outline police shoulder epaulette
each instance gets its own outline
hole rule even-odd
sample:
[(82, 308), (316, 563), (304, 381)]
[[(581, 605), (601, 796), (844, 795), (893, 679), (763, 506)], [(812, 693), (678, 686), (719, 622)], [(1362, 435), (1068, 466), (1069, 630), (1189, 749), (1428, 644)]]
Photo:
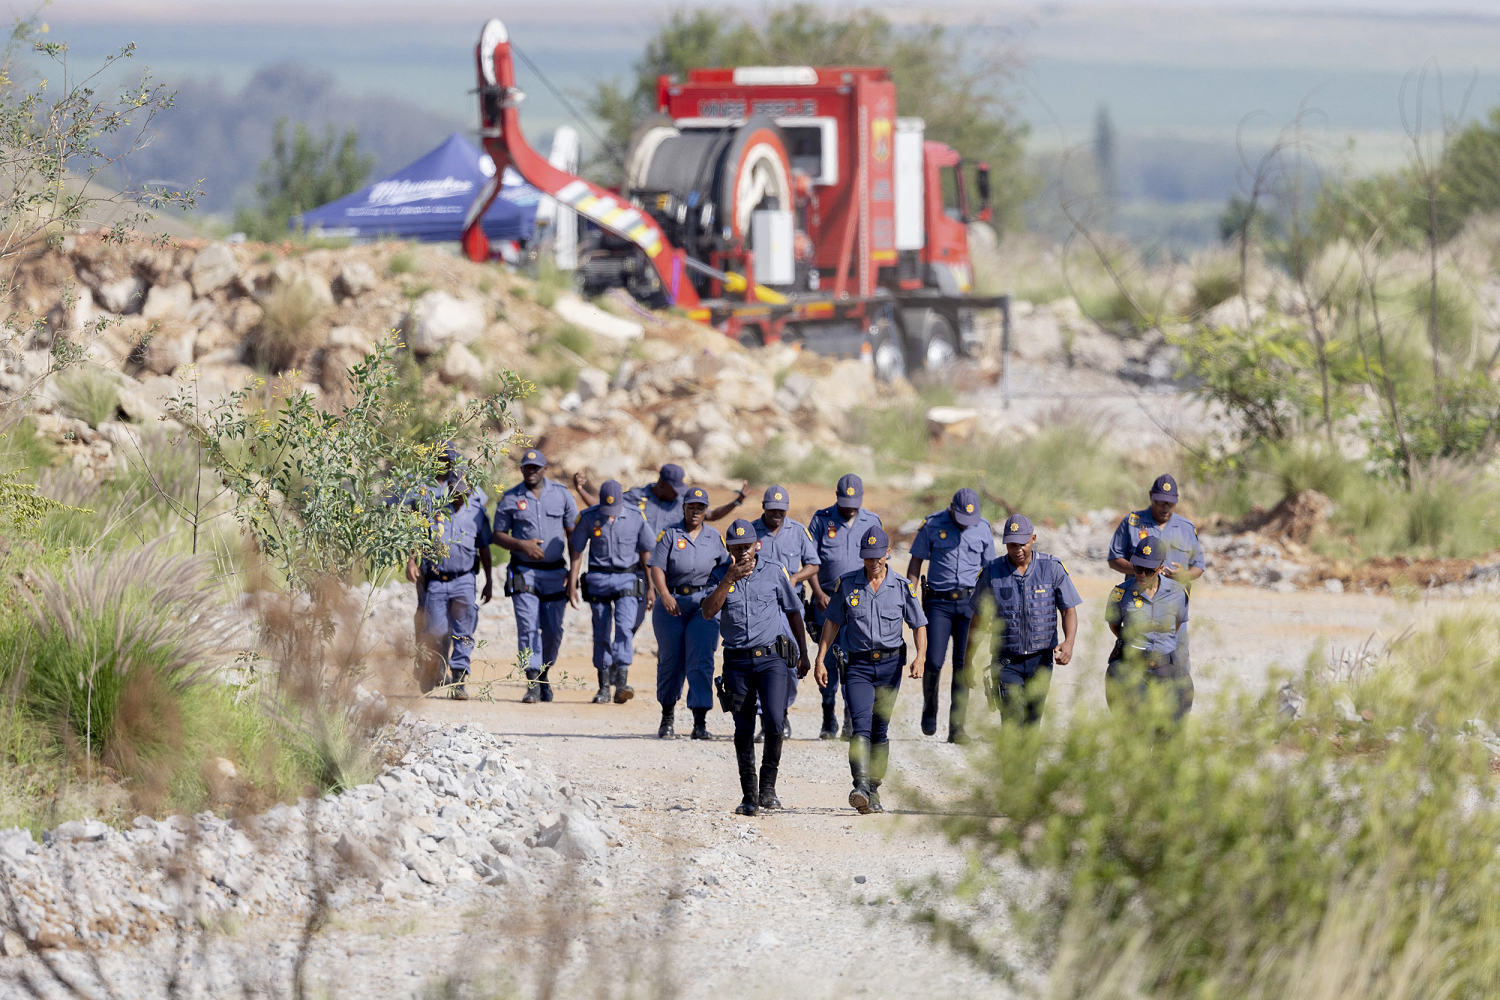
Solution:
[(661, 541), (667, 533), (668, 529), (664, 529), (666, 528), (660, 530), (657, 536), (657, 542)]
[(782, 572), (784, 577), (790, 582), (790, 575), (785, 566), (778, 564)]
[(812, 540), (812, 536), (810, 530), (807, 525), (802, 525), (801, 527), (810, 542)]
[(842, 583), (842, 578), (839, 578), (834, 585), (834, 593), (838, 593), (841, 591)]

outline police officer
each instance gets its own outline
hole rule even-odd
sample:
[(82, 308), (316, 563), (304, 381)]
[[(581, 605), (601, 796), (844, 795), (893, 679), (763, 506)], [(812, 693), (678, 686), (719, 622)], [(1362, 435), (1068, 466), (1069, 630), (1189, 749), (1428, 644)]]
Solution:
[(425, 641), (418, 657), (425, 662), (421, 680), (424, 691), (432, 689), (432, 674), (441, 677), (443, 664), (449, 669), (452, 698), (468, 700), (465, 684), (469, 671), (479, 610), (475, 600), (476, 568), (483, 567), (484, 579), (479, 602), (488, 603), (492, 596), (491, 531), (484, 491), (469, 485), (457, 471), (457, 455), (451, 448), (444, 452), (440, 481), (422, 491), (425, 495), (420, 499), (430, 520), (432, 538), (439, 544), (438, 554), (424, 558), (412, 557), (407, 566), (407, 578), (417, 584)]
[[(1071, 660), (1078, 627), (1077, 606), (1082, 602), (1061, 559), (1034, 550), (1036, 534), (1027, 516), (1017, 513), (1005, 519), (1002, 538), (1007, 554), (988, 563), (979, 576), (970, 607), (976, 623), (970, 634), (969, 662), (988, 662), (990, 691), (995, 694), (1005, 724), (1032, 725), (1040, 721), (1054, 665), (1067, 665)], [(1056, 629), (1061, 612), (1063, 639), (1059, 644)]]
[[(577, 609), (580, 589), (590, 606), (593, 629), (593, 661), (597, 672), (598, 690), (592, 702), (602, 704), (611, 702), (610, 685), (614, 685), (613, 702), (622, 704), (633, 698), (633, 689), (628, 684), (628, 669), (633, 659), (634, 628), (638, 605), (645, 600), (644, 585), (645, 571), (654, 542), (640, 511), (623, 503), (623, 489), (616, 480), (608, 480), (600, 487), (598, 503), (584, 511), (570, 537), (571, 563), (567, 589), (569, 603)], [(588, 573), (580, 578), (583, 562), (580, 557), (586, 546), (589, 552)]]
[(1164, 564), (1172, 544), (1152, 530), (1137, 538), (1129, 561), (1135, 573), (1111, 591), (1106, 608), (1106, 619), (1117, 641), (1111, 654), (1106, 674), (1106, 696), (1111, 709), (1136, 709), (1151, 701), (1159, 691), (1165, 697), (1174, 722), (1179, 720), (1192, 708), (1194, 690), (1187, 663), (1179, 655), (1181, 638), (1188, 620), (1188, 594), (1182, 585), (1164, 572)]
[[(808, 526), (817, 550), (819, 565), (817, 573), (809, 579), (813, 592), (811, 615), (815, 634), (820, 635), (826, 622), (833, 589), (842, 577), (861, 568), (861, 539), (869, 534), (869, 529), (881, 527), (881, 519), (872, 512), (862, 509), (863, 487), (859, 476), (849, 472), (839, 479), (835, 489), (836, 503), (815, 512)], [(833, 739), (839, 736), (835, 715), (836, 698), (842, 682), (840, 666), (829, 658), (815, 677), (826, 677), (817, 681), (822, 697), (823, 717), (820, 739)], [(850, 717), (846, 696), (844, 738), (850, 737)]]
[(838, 639), (845, 658), (845, 687), (852, 723), (849, 759), (853, 785), (848, 801), (861, 814), (884, 811), (877, 793), (887, 771), (889, 756), (888, 728), (907, 655), (902, 635), (902, 621), (912, 628), (916, 654), (910, 658), (910, 675), (914, 680), (922, 677), (926, 648), (926, 620), (914, 584), (888, 572), (889, 537), (879, 525), (865, 528), (860, 537), (858, 552), (864, 566), (841, 577), (836, 584), (820, 636), (816, 670), (819, 686), (828, 684), (824, 662)]
[[(755, 526), (743, 519), (736, 519), (728, 528), (727, 544), (730, 560), (714, 569), (709, 580), (714, 588), (702, 602), (701, 615), (706, 619), (718, 618), (725, 649), (721, 697), (734, 718), (734, 741), (743, 799), (733, 812), (740, 815), (755, 815), (759, 809), (781, 809), (775, 786), (783, 746), (782, 731), (794, 654), (797, 671), (804, 674), (810, 669), (801, 606), (785, 566), (766, 555), (765, 543), (758, 541)], [(757, 783), (753, 734), (758, 701), (764, 727), (764, 753)]]
[[(1204, 551), (1193, 523), (1174, 511), (1181, 495), (1178, 485), (1170, 474), (1162, 474), (1155, 479), (1149, 490), (1150, 507), (1129, 513), (1120, 523), (1112, 539), (1108, 552), (1108, 565), (1129, 578), (1135, 571), (1130, 558), (1149, 530), (1159, 535), (1164, 549), (1163, 573), (1190, 594), (1193, 582), (1203, 574), (1206, 566)], [(1178, 659), (1185, 667), (1188, 661), (1188, 636), (1185, 627), (1179, 638)]]
[[(922, 733), (931, 736), (936, 732), (941, 670), (952, 638), (952, 667), (948, 743), (962, 743), (970, 680), (964, 667), (975, 582), (982, 568), (995, 558), (992, 527), (981, 515), (979, 495), (973, 489), (965, 488), (956, 491), (948, 507), (925, 518), (913, 541), (906, 576), (920, 591), (928, 625), (927, 659), (923, 674)], [(925, 581), (921, 575), (924, 561), (931, 561)]]
[[(685, 476), (682, 467), (674, 463), (661, 465), (657, 481), (629, 489), (623, 495), (624, 503), (637, 507), (645, 519), (652, 538), (657, 537), (663, 529), (682, 521), (682, 498), (685, 491)], [(733, 500), (707, 512), (706, 520), (712, 522), (722, 519), (744, 502), (746, 483), (742, 483)], [(586, 505), (598, 504), (598, 497), (589, 487), (587, 475), (581, 471), (574, 474), (573, 481), (575, 490)], [(655, 598), (654, 589), (646, 585), (647, 599), (638, 605), (634, 630), (638, 631), (646, 614), (654, 607)]]
[(548, 675), (560, 649), (567, 595), (569, 549), (567, 539), (578, 522), (578, 508), (565, 486), (544, 476), (547, 460), (541, 450), (527, 449), (520, 458), (523, 481), (500, 496), (494, 516), (494, 541), (512, 553), (505, 592), (512, 597), (516, 621), (518, 651), (525, 661), (528, 684), (522, 703), (549, 702), (554, 698)]
[[(789, 516), (790, 494), (782, 485), (772, 485), (765, 490), (762, 501), (763, 513), (752, 524), (760, 544), (759, 558), (779, 563), (787, 572), (793, 588), (800, 593), (802, 585), (817, 574), (821, 560), (807, 527)], [(789, 665), (789, 686), (788, 707), (795, 703), (799, 674)], [(783, 713), (782, 739), (789, 739), (791, 735), (789, 713)], [(800, 635), (788, 635), (788, 639), (799, 640)], [(798, 619), (802, 619), (800, 603)]]
[(694, 716), (692, 739), (713, 739), (706, 726), (706, 714), (711, 707), (715, 652), (719, 638), (719, 625), (700, 614), (702, 601), (712, 589), (710, 579), (714, 569), (728, 562), (729, 557), (719, 532), (703, 523), (710, 504), (707, 491), (693, 486), (684, 496), (682, 521), (664, 529), (656, 539), (648, 570), (657, 598), (652, 618), (658, 649), (657, 695), (662, 711), (658, 738), (675, 738), (675, 707), (686, 680), (688, 706)]

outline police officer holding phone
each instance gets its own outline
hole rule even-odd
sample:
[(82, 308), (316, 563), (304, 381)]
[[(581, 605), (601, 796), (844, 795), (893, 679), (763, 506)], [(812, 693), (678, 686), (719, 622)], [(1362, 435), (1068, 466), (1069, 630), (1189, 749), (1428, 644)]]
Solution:
[[(717, 618), (724, 645), (724, 665), (720, 694), (724, 709), (734, 716), (734, 741), (742, 794), (736, 815), (755, 815), (758, 810), (781, 809), (775, 785), (783, 746), (782, 731), (793, 661), (797, 672), (803, 675), (810, 669), (801, 606), (784, 565), (764, 557), (764, 546), (751, 523), (738, 518), (729, 526), (726, 539), (730, 561), (715, 568), (709, 577), (714, 588), (702, 602), (701, 613), (706, 620)], [(758, 781), (755, 767), (754, 730), (757, 702), (763, 720), (764, 750)]]
[[(590, 606), (593, 631), (593, 658), (599, 688), (592, 702), (602, 705), (611, 702), (610, 685), (614, 686), (613, 701), (621, 705), (633, 697), (634, 692), (628, 683), (628, 669), (633, 659), (633, 639), (638, 605), (645, 600), (644, 584), (646, 568), (654, 543), (643, 516), (636, 508), (624, 504), (622, 486), (613, 479), (601, 485), (597, 504), (584, 511), (570, 537), (572, 563), (567, 588), (569, 604), (578, 608), (580, 591)], [(587, 574), (581, 574), (583, 564), (581, 556), (586, 547), (589, 555)]]
[[(842, 576), (836, 584), (821, 633), (815, 670), (820, 687), (828, 683), (824, 662), (839, 641), (852, 729), (849, 757), (853, 786), (847, 801), (861, 814), (884, 811), (877, 793), (886, 773), (889, 759), (888, 729), (901, 679), (902, 666), (910, 660), (910, 678), (921, 679), (926, 649), (926, 620), (914, 584), (888, 572), (889, 537), (878, 525), (863, 530), (858, 551), (864, 567)], [(902, 635), (903, 622), (912, 628), (915, 650), (909, 659)]]

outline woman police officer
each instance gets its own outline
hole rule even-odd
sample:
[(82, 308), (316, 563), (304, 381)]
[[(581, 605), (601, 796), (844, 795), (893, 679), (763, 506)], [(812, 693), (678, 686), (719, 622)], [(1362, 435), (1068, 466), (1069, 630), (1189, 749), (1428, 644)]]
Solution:
[(1111, 591), (1106, 608), (1106, 619), (1117, 640), (1106, 672), (1106, 696), (1111, 709), (1133, 710), (1145, 707), (1163, 692), (1173, 721), (1178, 721), (1191, 709), (1194, 688), (1185, 663), (1179, 661), (1179, 639), (1188, 617), (1188, 596), (1183, 586), (1161, 572), (1168, 546), (1156, 532), (1148, 532), (1137, 544), (1129, 560), (1136, 573)]
[(709, 504), (707, 491), (695, 486), (684, 495), (682, 521), (664, 528), (657, 537), (648, 569), (657, 600), (651, 616), (658, 647), (657, 697), (663, 711), (657, 737), (675, 738), (675, 706), (686, 680), (688, 705), (694, 716), (692, 739), (713, 739), (706, 726), (706, 716), (713, 703), (712, 686), (715, 653), (719, 638), (719, 624), (699, 614), (702, 599), (712, 590), (709, 580), (713, 571), (730, 560), (719, 532), (704, 523)]
[(853, 784), (848, 803), (862, 814), (883, 811), (877, 794), (889, 763), (888, 728), (901, 678), (902, 665), (908, 661), (902, 635), (903, 622), (912, 627), (915, 649), (910, 661), (910, 678), (921, 679), (926, 649), (926, 620), (915, 586), (904, 578), (892, 576), (888, 570), (889, 537), (880, 526), (869, 526), (861, 532), (859, 554), (865, 566), (840, 577), (831, 596), (819, 643), (814, 676), (821, 687), (829, 682), (824, 661), (837, 639), (845, 657), (845, 690), (851, 718), (850, 766)]
[[(782, 732), (788, 701), (791, 660), (795, 649), (798, 674), (805, 675), (810, 668), (801, 605), (785, 566), (774, 558), (760, 558), (761, 543), (752, 522), (737, 518), (728, 528), (727, 543), (731, 561), (714, 569), (711, 578), (714, 588), (702, 602), (701, 613), (706, 620), (717, 617), (725, 646), (722, 696), (726, 710), (733, 713), (735, 748), (743, 798), (735, 813), (754, 816), (759, 809), (780, 809), (775, 787), (783, 744)], [(758, 782), (755, 768), (754, 725), (758, 700), (764, 724), (764, 754)]]

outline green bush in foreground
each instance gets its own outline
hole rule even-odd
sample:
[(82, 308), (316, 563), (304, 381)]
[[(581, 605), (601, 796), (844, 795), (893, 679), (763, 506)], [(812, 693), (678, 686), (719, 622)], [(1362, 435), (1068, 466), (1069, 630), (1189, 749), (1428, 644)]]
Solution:
[[(955, 883), (938, 886), (949, 898), (921, 914), (940, 935), (997, 968), (1006, 969), (1009, 940), (987, 931), (999, 910), (1026, 931), (1052, 967), (1052, 995), (1060, 997), (1249, 998), (1380, 996), (1386, 998), (1489, 998), (1500, 979), (1500, 798), (1490, 753), (1466, 721), (1500, 719), (1500, 624), (1495, 619), (1452, 620), (1392, 647), (1389, 663), (1334, 681), (1309, 667), (1300, 685), (1308, 694), (1303, 716), (1294, 723), (1281, 714), (1276, 692), (1212, 712), (1200, 708), (1184, 731), (1161, 741), (1146, 736), (1147, 720), (1082, 716), (1039, 749), (1040, 734), (998, 730), (974, 749), (973, 769), (958, 778), (963, 794), (938, 821), (945, 834), (971, 852), (971, 870)], [(1040, 904), (1022, 909), (1004, 901), (995, 872), (1017, 862), (1045, 889)]]

